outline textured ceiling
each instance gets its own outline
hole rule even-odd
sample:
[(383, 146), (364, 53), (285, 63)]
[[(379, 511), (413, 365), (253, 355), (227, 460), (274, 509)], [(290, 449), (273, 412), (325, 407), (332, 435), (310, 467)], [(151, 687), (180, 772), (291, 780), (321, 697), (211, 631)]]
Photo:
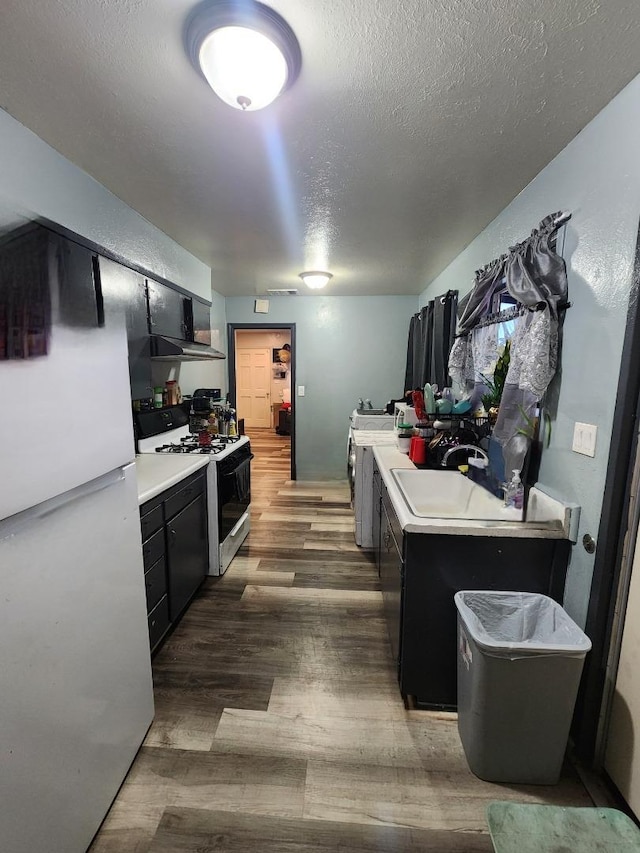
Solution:
[[(225, 295), (262, 294), (270, 287), (300, 286), (297, 274), (305, 268), (328, 268), (335, 275), (326, 293), (363, 295), (419, 292), (584, 126), (640, 69), (640, 21), (635, 0), (604, 4), (596, 0), (426, 0), (276, 0), (270, 4), (284, 16), (299, 37), (303, 58), (302, 74), (293, 88), (269, 109), (243, 114), (223, 105), (192, 68), (183, 49), (182, 31), (192, 0), (3, 0), (0, 33), (0, 105), (212, 268), (214, 288)], [(560, 197), (550, 207), (563, 208)]]

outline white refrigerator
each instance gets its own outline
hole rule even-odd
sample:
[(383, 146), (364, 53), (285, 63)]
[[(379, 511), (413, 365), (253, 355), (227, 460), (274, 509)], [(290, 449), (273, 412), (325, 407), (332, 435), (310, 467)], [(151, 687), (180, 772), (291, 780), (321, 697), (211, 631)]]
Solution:
[(4, 401), (0, 406), (0, 698), (0, 850), (15, 853), (83, 853), (100, 825), (153, 719), (153, 699), (129, 389), (126, 334), (123, 297), (100, 281), (98, 268), (89, 251), (38, 229), (0, 245), (0, 386)]

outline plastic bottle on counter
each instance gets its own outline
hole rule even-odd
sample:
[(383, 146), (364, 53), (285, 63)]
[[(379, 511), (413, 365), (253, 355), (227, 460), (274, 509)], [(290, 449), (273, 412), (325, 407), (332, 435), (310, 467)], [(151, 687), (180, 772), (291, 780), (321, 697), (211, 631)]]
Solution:
[(219, 428), (218, 417), (215, 409), (213, 409), (209, 415), (207, 428), (207, 432), (212, 435), (218, 434)]
[(231, 416), (229, 422), (228, 436), (237, 436), (237, 430), (234, 410), (231, 410)]
[(520, 470), (514, 469), (512, 478), (505, 488), (505, 505), (511, 507), (518, 509), (522, 509), (524, 505), (524, 485), (521, 480), (520, 475)]
[(153, 396), (154, 404), (154, 408), (162, 408), (163, 404), (163, 388), (160, 386), (158, 386), (153, 389), (154, 398)]

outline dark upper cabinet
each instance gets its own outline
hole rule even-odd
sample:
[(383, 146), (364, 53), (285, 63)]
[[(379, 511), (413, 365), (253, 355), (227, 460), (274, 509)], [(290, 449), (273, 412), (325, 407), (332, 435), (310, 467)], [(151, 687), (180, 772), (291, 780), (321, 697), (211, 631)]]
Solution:
[(98, 257), (88, 249), (63, 237), (51, 234), (51, 239), (57, 246), (59, 280), (60, 284), (60, 316), (64, 325), (81, 328), (90, 328), (104, 325), (104, 308), (103, 291), (100, 274), (96, 266)]
[(126, 324), (129, 356), (129, 370), (132, 399), (145, 399), (152, 396), (152, 383), (145, 280), (142, 275), (124, 266), (101, 256), (98, 260), (101, 287), (106, 310), (110, 311), (119, 310), (124, 316)]
[(191, 299), (168, 287), (148, 278), (147, 283), (149, 315), (149, 333), (184, 340), (190, 340), (190, 329)]
[(193, 333), (192, 340), (199, 343), (211, 346), (211, 310), (210, 306), (196, 299), (191, 299), (191, 318)]

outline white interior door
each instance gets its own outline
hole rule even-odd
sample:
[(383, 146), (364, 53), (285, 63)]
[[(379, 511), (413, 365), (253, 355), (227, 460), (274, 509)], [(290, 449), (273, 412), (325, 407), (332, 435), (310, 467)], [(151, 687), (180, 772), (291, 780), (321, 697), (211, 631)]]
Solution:
[(245, 418), (245, 428), (269, 428), (271, 424), (270, 398), (271, 370), (271, 350), (267, 348), (244, 348), (236, 350), (236, 400), (239, 418)]
[(605, 768), (635, 814), (640, 817), (640, 746), (637, 741), (640, 736), (640, 545), (636, 537), (636, 542), (618, 667), (605, 752)]

